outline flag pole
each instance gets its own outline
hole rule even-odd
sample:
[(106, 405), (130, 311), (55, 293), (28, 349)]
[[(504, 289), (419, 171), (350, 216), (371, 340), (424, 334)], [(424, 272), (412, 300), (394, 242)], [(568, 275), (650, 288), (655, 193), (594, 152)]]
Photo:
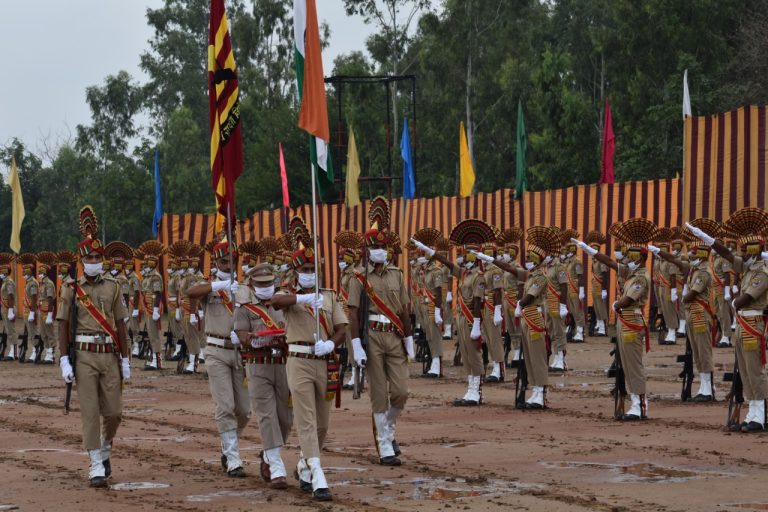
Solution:
[[(316, 167), (314, 163), (311, 163), (312, 197), (313, 249), (313, 256), (315, 276), (315, 296), (319, 295), (318, 251), (317, 232), (318, 234), (316, 183)], [(315, 313), (316, 342), (321, 341), (320, 328), (320, 311), (318, 308)], [(310, 143), (314, 142), (310, 137)]]

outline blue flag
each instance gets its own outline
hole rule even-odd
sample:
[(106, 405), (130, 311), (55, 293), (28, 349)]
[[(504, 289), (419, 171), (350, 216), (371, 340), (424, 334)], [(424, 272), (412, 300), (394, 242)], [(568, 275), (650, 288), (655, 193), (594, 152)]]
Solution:
[(159, 226), (163, 216), (162, 199), (160, 181), (159, 154), (159, 150), (157, 148), (155, 151), (154, 171), (155, 187), (155, 209), (153, 219), (152, 228), (153, 236), (157, 238), (159, 230)]
[(403, 180), (403, 198), (408, 199), (413, 199), (415, 195), (415, 177), (413, 160), (410, 143), (408, 117), (404, 118), (403, 132), (400, 146), (402, 159), (403, 158), (404, 163)]

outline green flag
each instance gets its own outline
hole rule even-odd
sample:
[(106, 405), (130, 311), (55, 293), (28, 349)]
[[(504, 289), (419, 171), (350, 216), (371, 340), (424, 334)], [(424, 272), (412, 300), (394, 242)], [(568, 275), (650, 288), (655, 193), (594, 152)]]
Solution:
[(516, 168), (515, 195), (516, 199), (521, 199), (527, 187), (526, 162), (526, 147), (527, 143), (524, 122), (522, 102), (519, 99), (518, 106), (517, 131), (516, 138)]

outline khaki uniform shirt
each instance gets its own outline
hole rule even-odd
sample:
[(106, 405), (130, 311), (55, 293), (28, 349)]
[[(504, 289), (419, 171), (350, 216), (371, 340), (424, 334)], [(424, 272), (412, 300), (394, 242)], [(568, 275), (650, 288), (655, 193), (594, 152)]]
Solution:
[[(492, 264), (488, 265), (483, 273), (484, 284), (485, 288), (485, 301), (492, 306), (496, 305), (494, 301), (494, 295), (496, 290), (503, 290), (504, 285), (503, 280), (503, 276), (504, 272), (498, 267)], [(488, 312), (487, 305), (484, 305), (485, 311)]]
[(0, 296), (2, 299), (2, 304), (4, 309), (11, 308), (15, 308), (15, 304), (10, 303), (10, 297), (13, 295), (16, 299), (16, 286), (14, 280), (9, 276), (4, 280), (0, 289)]
[(24, 314), (25, 317), (27, 317), (30, 311), (30, 304), (37, 301), (38, 291), (38, 285), (37, 280), (30, 276), (26, 281), (25, 286)]
[[(95, 278), (91, 284), (84, 276), (76, 281), (88, 296), (93, 304), (101, 311), (108, 322), (115, 328), (117, 321), (121, 321), (128, 316), (128, 311), (123, 304), (118, 283), (111, 277), (102, 275)], [(72, 282), (68, 281), (61, 285), (56, 320), (67, 321), (70, 317), (70, 309), (75, 296), (75, 290)], [(104, 332), (102, 326), (89, 314), (85, 307), (77, 306), (77, 333), (83, 333)]]
[[(474, 299), (477, 298), (484, 300), (484, 295), (485, 285), (482, 273), (477, 267), (467, 270), (455, 266), (453, 274), (458, 280), (458, 293), (459, 297), (471, 312)], [(465, 318), (465, 316), (461, 311), (461, 306), (457, 304), (457, 316)]]
[[(441, 307), (445, 308), (445, 303), (444, 298), (445, 294), (443, 290), (444, 286), (444, 273), (442, 268), (431, 262), (426, 266), (425, 283), (425, 287), (433, 297), (437, 300), (438, 288), (441, 296)], [(437, 304), (428, 298), (425, 292), (424, 303), (432, 320), (434, 317), (434, 311)]]
[[(702, 261), (699, 268), (691, 267), (689, 274), (687, 283), (689, 290), (697, 292), (697, 299), (703, 300), (712, 307), (712, 286), (713, 280), (709, 270)], [(701, 308), (701, 306), (695, 302), (683, 303), (686, 310)]]
[(156, 270), (154, 270), (145, 276), (141, 284), (141, 288), (143, 295), (143, 299), (145, 310), (148, 314), (152, 315), (154, 300), (154, 293), (162, 293), (164, 289), (162, 275)]
[(141, 283), (136, 272), (132, 271), (131, 273), (127, 275), (128, 287), (129, 303), (133, 309), (138, 309), (139, 305), (133, 303), (135, 292), (141, 292)]
[[(640, 267), (633, 273), (626, 278), (623, 290), (623, 296), (630, 297), (633, 302), (625, 309), (631, 309), (642, 308), (645, 304), (648, 298), (650, 284), (645, 267)], [(630, 271), (628, 267), (624, 266), (626, 271)]]
[(547, 294), (546, 292), (548, 280), (544, 269), (540, 266), (529, 273), (524, 285), (523, 296), (531, 295), (534, 299), (532, 303), (528, 306), (540, 306), (544, 304)]
[(192, 310), (192, 301), (188, 295), (188, 290), (202, 281), (204, 281), (199, 274), (187, 272), (181, 279), (179, 285), (179, 307), (182, 307), (185, 317), (189, 317), (192, 312), (197, 312)]
[[(316, 321), (311, 307), (303, 305), (295, 304), (282, 310), (286, 327), (286, 340), (288, 344), (300, 342), (314, 344), (314, 339), (316, 332)], [(328, 289), (319, 289), (323, 299), (321, 313), (326, 318), (329, 329), (333, 329), (335, 325), (348, 325), (348, 319), (336, 297), (336, 292)], [(334, 332), (327, 333), (321, 324), (321, 336), (325, 339), (329, 339)], [(294, 290), (286, 289), (276, 293), (276, 295), (285, 294), (293, 294)]]
[(719, 255), (716, 255), (712, 263), (711, 270), (713, 277), (713, 285), (718, 294), (724, 293), (724, 286), (726, 277), (732, 269), (731, 263), (726, 259)]
[(47, 313), (53, 310), (53, 308), (48, 308), (50, 303), (52, 307), (56, 297), (56, 288), (54, 282), (46, 276), (39, 283), (38, 306), (40, 313)]
[[(375, 271), (373, 266), (369, 266), (367, 278), (370, 285), (376, 294), (395, 315), (401, 316), (410, 302), (401, 269), (394, 266), (382, 267), (382, 271)], [(363, 285), (355, 278), (350, 281), (349, 306), (360, 307), (361, 297), (364, 292)], [(369, 314), (383, 314), (373, 301), (369, 301), (368, 306)]]
[(754, 300), (743, 309), (748, 310), (762, 310), (768, 308), (768, 269), (763, 261), (759, 261), (748, 269), (745, 266), (741, 257), (735, 255), (733, 268), (737, 273), (742, 273), (741, 280), (741, 292), (749, 295)]
[(169, 309), (172, 311), (179, 307), (178, 302), (179, 293), (181, 285), (182, 277), (177, 270), (169, 279), (168, 284), (168, 293), (167, 300), (169, 305)]
[[(518, 295), (519, 291), (520, 283), (516, 272), (506, 272), (505, 270), (503, 279), (504, 293), (514, 301), (520, 300), (519, 299)], [(520, 264), (513, 260), (510, 264), (516, 269), (521, 269)]]
[[(211, 291), (204, 299), (205, 309), (205, 331), (207, 335), (225, 339), (225, 346), (230, 346), (230, 334), (234, 326), (234, 304), (229, 297), (228, 291), (224, 292), (224, 296), (218, 292)], [(226, 303), (230, 303), (233, 309), (233, 313), (230, 313)]]
[(581, 260), (575, 257), (571, 257), (567, 262), (565, 266), (568, 274), (566, 275), (568, 283), (568, 293), (572, 299), (578, 299), (579, 287), (580, 279), (583, 274), (583, 266)]
[(607, 290), (607, 284), (609, 283), (602, 282), (604, 274), (607, 272), (608, 268), (606, 265), (597, 260), (593, 258), (592, 261), (592, 280), (593, 290), (597, 290), (599, 294), (605, 287)]
[(447, 293), (452, 291), (453, 285), (453, 275), (449, 267), (442, 265), (440, 267), (442, 274), (442, 280), (443, 284), (442, 286), (443, 304), (445, 304)]

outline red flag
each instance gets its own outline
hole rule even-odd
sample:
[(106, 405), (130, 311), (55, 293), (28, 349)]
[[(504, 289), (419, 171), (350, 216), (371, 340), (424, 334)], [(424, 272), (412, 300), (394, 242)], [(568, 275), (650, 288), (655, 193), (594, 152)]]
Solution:
[(602, 142), (602, 159), (600, 183), (611, 184), (615, 182), (615, 170), (614, 166), (615, 146), (615, 137), (612, 124), (612, 118), (608, 96), (606, 98), (604, 124)]
[(288, 186), (287, 175), (283, 151), (281, 142), (279, 145), (279, 160), (282, 189), (283, 206), (288, 209), (290, 205)]
[(211, 7), (208, 46), (208, 78), (211, 167), (212, 187), (215, 195), (217, 208), (216, 230), (221, 231), (229, 208), (231, 220), (234, 224), (235, 210), (235, 182), (242, 172), (243, 168), (242, 134), (240, 120), (239, 89), (236, 66), (230, 38), (224, 4), (224, 0), (211, 0)]

